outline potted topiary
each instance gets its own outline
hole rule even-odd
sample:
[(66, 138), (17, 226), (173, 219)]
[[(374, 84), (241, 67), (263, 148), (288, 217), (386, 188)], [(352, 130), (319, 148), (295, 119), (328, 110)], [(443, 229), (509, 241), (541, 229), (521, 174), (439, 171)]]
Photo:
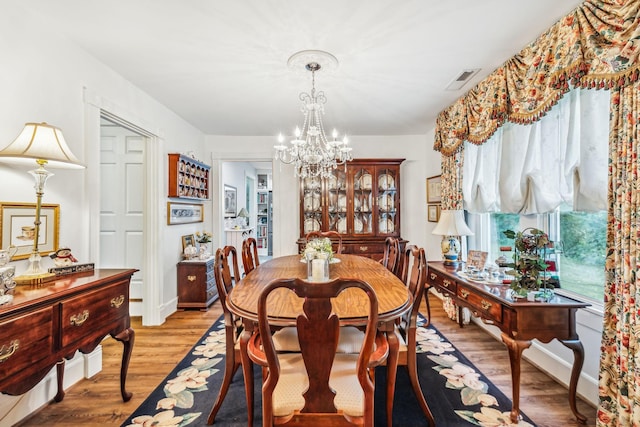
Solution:
[(546, 255), (546, 250), (551, 245), (548, 236), (544, 231), (531, 227), (520, 232), (516, 232), (511, 230), (506, 230), (502, 232), (507, 238), (514, 239), (514, 247), (513, 262), (507, 264), (508, 269), (505, 273), (512, 276), (511, 287), (514, 298), (527, 298), (531, 299), (531, 292), (534, 299), (538, 301), (546, 301), (550, 299), (553, 294), (552, 287), (545, 278), (545, 272), (549, 266), (545, 263)]

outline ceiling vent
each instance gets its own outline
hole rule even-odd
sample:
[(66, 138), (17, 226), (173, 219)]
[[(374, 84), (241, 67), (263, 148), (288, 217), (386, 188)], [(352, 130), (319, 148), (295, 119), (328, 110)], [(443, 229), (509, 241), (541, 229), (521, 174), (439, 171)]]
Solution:
[(475, 69), (464, 69), (446, 86), (445, 90), (452, 90), (452, 91), (461, 89), (480, 69), (479, 68)]

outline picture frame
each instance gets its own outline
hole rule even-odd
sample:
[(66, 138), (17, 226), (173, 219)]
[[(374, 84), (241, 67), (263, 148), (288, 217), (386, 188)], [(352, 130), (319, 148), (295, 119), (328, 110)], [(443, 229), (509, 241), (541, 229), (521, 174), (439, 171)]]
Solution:
[(467, 266), (471, 266), (481, 271), (484, 270), (488, 254), (488, 252), (473, 250), (469, 250), (467, 257)]
[[(36, 203), (28, 203), (0, 202), (0, 246), (5, 249), (12, 245), (16, 246), (17, 250), (12, 260), (28, 259), (33, 249), (35, 226)], [(41, 204), (38, 245), (38, 249), (41, 255), (47, 255), (59, 250), (59, 234), (60, 206), (56, 204)]]
[(428, 221), (431, 222), (438, 222), (440, 217), (440, 212), (441, 208), (439, 204), (434, 204), (432, 205), (428, 205)]
[(174, 202), (169, 202), (167, 202), (167, 224), (170, 225), (183, 224), (201, 222), (204, 220), (203, 214), (204, 212), (202, 204), (194, 204)]
[(428, 177), (426, 180), (426, 188), (427, 202), (428, 204), (435, 203), (441, 203), (441, 174), (436, 176)]
[(224, 218), (232, 217), (236, 217), (237, 213), (237, 188), (226, 184), (224, 184)]
[(196, 247), (195, 238), (196, 237), (192, 234), (188, 234), (190, 235), (183, 235), (182, 238), (182, 253), (184, 253), (185, 248), (190, 245)]

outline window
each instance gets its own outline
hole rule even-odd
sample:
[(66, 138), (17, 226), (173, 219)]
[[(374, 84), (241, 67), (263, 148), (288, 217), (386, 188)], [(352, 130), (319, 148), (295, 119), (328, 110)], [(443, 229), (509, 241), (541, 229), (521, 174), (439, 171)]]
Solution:
[[(493, 261), (503, 254), (499, 251), (501, 246), (513, 246), (513, 240), (504, 237), (503, 231), (508, 229), (516, 231), (532, 226), (546, 231), (554, 243), (554, 248), (549, 250), (548, 259), (556, 263), (562, 292), (576, 293), (581, 298), (587, 298), (597, 303), (602, 303), (605, 280), (605, 270), (607, 214), (603, 211), (597, 212), (574, 212), (569, 205), (564, 204), (552, 214), (524, 215), (499, 213), (485, 214), (469, 214), (468, 222), (475, 235), (469, 238), (469, 249), (489, 251), (488, 260)], [(509, 259), (512, 253), (506, 254)]]

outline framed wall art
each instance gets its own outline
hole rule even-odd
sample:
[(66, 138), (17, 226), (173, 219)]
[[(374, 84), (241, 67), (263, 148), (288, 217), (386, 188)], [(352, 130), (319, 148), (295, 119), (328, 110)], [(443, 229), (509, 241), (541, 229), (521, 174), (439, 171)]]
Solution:
[(224, 186), (224, 217), (235, 217), (237, 213), (237, 188), (226, 184)]
[(441, 175), (438, 175), (427, 178), (426, 182), (427, 198), (427, 204), (434, 203), (441, 203)]
[[(0, 202), (0, 240), (1, 248), (6, 249), (12, 244), (18, 249), (12, 260), (25, 259), (29, 257), (33, 248), (35, 233), (35, 219), (36, 203), (20, 203)], [(56, 204), (41, 204), (38, 249), (41, 255), (47, 255), (59, 250), (59, 219), (60, 207)]]
[(168, 225), (184, 224), (188, 223), (203, 222), (203, 205), (173, 202), (167, 202), (167, 221)]
[(439, 221), (440, 213), (440, 205), (438, 204), (436, 205), (428, 205), (428, 221), (431, 222), (437, 222)]

